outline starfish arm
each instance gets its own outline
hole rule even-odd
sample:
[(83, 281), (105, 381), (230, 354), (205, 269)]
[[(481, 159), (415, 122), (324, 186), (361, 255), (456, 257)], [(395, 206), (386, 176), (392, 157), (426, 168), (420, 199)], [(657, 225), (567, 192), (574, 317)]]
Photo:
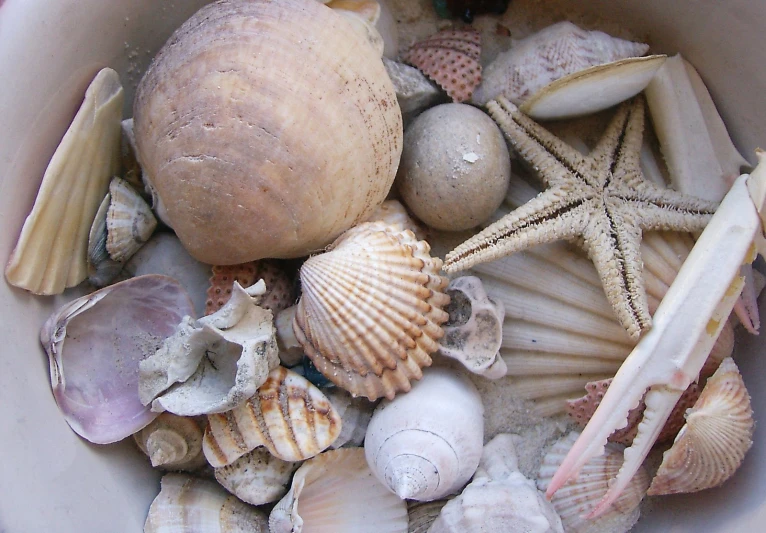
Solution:
[(569, 196), (559, 189), (549, 189), (488, 227), (447, 254), (443, 267), (445, 272), (456, 272), (470, 268), (475, 265), (500, 258), (539, 244), (574, 238), (582, 232), (587, 222), (589, 205), (586, 199)]
[(640, 96), (621, 104), (598, 143), (588, 156), (594, 160), (597, 167), (602, 170), (600, 176), (607, 180), (610, 172), (616, 180), (621, 180), (625, 176), (634, 176), (644, 181), (640, 168), (640, 153), (643, 140), (644, 122), (644, 99)]
[(703, 230), (712, 217), (715, 208), (690, 209), (686, 206), (678, 206), (678, 204), (666, 203), (661, 200), (649, 201), (613, 198), (614, 203), (620, 205), (620, 210), (632, 213), (635, 223), (645, 230), (675, 231), (682, 232), (698, 232)]
[(659, 187), (645, 180), (641, 177), (632, 177), (626, 176), (624, 180), (611, 186), (609, 192), (610, 196), (624, 199), (630, 202), (635, 201), (647, 204), (652, 204), (658, 207), (666, 208), (691, 214), (712, 216), (718, 207), (718, 203), (705, 200), (670, 189)]
[(554, 187), (574, 181), (579, 181), (592, 185), (592, 162), (566, 143), (562, 141), (518, 110), (516, 106), (502, 96), (487, 103), (487, 109), (513, 147), (525, 161), (529, 163), (538, 174), (546, 187)]

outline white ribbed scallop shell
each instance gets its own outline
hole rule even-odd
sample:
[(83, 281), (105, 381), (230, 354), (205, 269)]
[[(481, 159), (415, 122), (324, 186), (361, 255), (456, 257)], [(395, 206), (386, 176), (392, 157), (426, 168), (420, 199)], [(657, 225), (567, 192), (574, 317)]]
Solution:
[(721, 364), (717, 371), (708, 381), (696, 404), (686, 414), (687, 423), (678, 434), (672, 447), (664, 454), (662, 463), (649, 490), (649, 494), (656, 495), (694, 492), (717, 486), (729, 479), (739, 467), (752, 444), (752, 439), (754, 423), (749, 395), (736, 365), (732, 358), (727, 358)]
[(442, 309), (450, 300), (443, 292), (447, 279), (439, 275), (442, 261), (429, 255), (430, 247), (425, 241), (418, 241), (412, 232), (380, 222), (371, 222), (358, 225), (345, 233), (331, 245), (329, 251), (309, 258), (302, 266), (300, 275), (303, 293), (297, 307), (293, 326), (296, 337), (318, 370), (337, 385), (352, 393), (374, 399), (384, 396), (392, 399), (398, 391), (409, 391), (412, 380), (422, 378), (421, 368), (431, 364), (430, 354), (438, 349), (438, 339), (444, 334), (440, 326), (449, 317)]
[(304, 463), (296, 472), (289, 492), (274, 508), (269, 518), (270, 533), (299, 533), (304, 530), (308, 533), (407, 533), (408, 524), (407, 509), (405, 502), (389, 492), (375, 477), (366, 465), (363, 448), (345, 448), (325, 452)]
[[(607, 491), (610, 480), (616, 476), (623, 462), (623, 446), (610, 443), (605, 446), (604, 454), (594, 458), (584, 465), (578, 476), (556, 492), (551, 501), (568, 533), (595, 533), (601, 531), (609, 531), (615, 533), (623, 533), (629, 530), (638, 518), (640, 503), (646, 493), (650, 481), (649, 474), (644, 468), (640, 468), (622, 494), (605, 514), (594, 521), (583, 517), (594, 508)], [(579, 432), (571, 432), (553, 445), (543, 459), (537, 481), (538, 488), (543, 491), (547, 489), (554, 474), (579, 435)]]

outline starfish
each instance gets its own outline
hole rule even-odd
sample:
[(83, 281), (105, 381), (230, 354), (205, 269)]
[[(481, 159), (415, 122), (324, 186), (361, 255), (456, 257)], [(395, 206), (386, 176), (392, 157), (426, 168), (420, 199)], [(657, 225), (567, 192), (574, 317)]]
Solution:
[(702, 231), (715, 211), (718, 204), (656, 186), (645, 179), (639, 165), (644, 125), (644, 99), (640, 96), (621, 105), (597, 145), (586, 157), (519, 111), (517, 107), (503, 97), (487, 103), (488, 110), (516, 151), (539, 175), (547, 189), (536, 197), (488, 227), (447, 254), (443, 268), (447, 272), (454, 272), (521, 251), (532, 246), (560, 240), (573, 240), (585, 249), (597, 269), (607, 297), (622, 325), (634, 340), (652, 325), (644, 284), (640, 246), (643, 230)]

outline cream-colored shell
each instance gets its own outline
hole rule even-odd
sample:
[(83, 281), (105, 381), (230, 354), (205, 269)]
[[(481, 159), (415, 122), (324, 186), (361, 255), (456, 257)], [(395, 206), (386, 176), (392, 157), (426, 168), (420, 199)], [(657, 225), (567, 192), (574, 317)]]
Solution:
[(360, 533), (406, 533), (408, 524), (407, 509), (405, 502), (389, 492), (371, 473), (365, 461), (364, 452), (361, 448), (345, 448), (325, 452), (303, 464), (296, 472), (289, 492), (273, 509), (269, 518), (270, 533)]
[(77, 285), (86, 278), (88, 236), (93, 219), (107, 191), (109, 181), (119, 168), (121, 121), (124, 95), (117, 72), (106, 67), (98, 73), (88, 88), (83, 102), (47, 167), (34, 205), (24, 224), (5, 271), (9, 284), (43, 295), (60, 294), (65, 288)]
[(195, 471), (207, 463), (202, 450), (202, 442), (204, 430), (199, 421), (193, 418), (182, 417), (169, 413), (162, 413), (146, 427), (133, 435), (134, 439), (138, 446), (150, 459), (152, 466), (172, 470)]
[(235, 497), (230, 495), (214, 482), (179, 474), (166, 474), (161, 481), (161, 491), (151, 504), (144, 528), (144, 533), (268, 533), (268, 522), (265, 514), (261, 511), (241, 502)]
[(738, 369), (732, 358), (726, 358), (714, 375), (710, 378), (693, 408), (687, 410), (686, 424), (679, 433), (673, 445), (663, 456), (663, 460), (649, 490), (649, 494), (656, 495), (694, 492), (717, 486), (729, 479), (739, 467), (751, 446), (754, 426), (750, 398)]
[(298, 467), (300, 463), (284, 461), (273, 456), (266, 449), (258, 448), (244, 455), (229, 465), (214, 469), (215, 479), (228, 491), (243, 501), (255, 505), (261, 505), (279, 500), (286, 492), (293, 473)]
[(382, 402), (375, 411), (368, 427), (365, 440), (365, 455), (373, 473), (387, 487), (402, 498), (424, 501), (440, 499), (460, 489), (473, 475), (479, 463), (483, 442), (483, 408), (479, 394), (473, 384), (464, 377), (447, 368), (434, 368), (426, 371), (421, 381), (414, 383), (410, 392)]
[(393, 87), (377, 51), (363, 39), (345, 17), (314, 0), (283, 0), (276, 2), (234, 0), (206, 5), (178, 29), (154, 60), (138, 87), (134, 108), (135, 132), (140, 162), (164, 206), (172, 226), (193, 257), (210, 264), (237, 264), (265, 257), (300, 257), (323, 247), (347, 229), (367, 217), (386, 196), (392, 184), (402, 148), (402, 122)]
[(312, 457), (328, 447), (338, 436), (341, 430), (341, 418), (325, 395), (305, 378), (283, 367), (278, 367), (269, 374), (268, 379), (258, 389), (257, 393), (243, 404), (227, 412), (208, 416), (209, 424), (203, 440), (203, 450), (210, 464), (217, 468), (227, 465), (258, 446), (264, 446), (275, 456), (285, 461), (298, 461)]
[(297, 307), (293, 327), (297, 339), (318, 370), (337, 385), (356, 395), (361, 395), (373, 400), (384, 396), (390, 398), (400, 391), (409, 391), (412, 380), (421, 379), (421, 368), (431, 364), (430, 354), (438, 349), (438, 340), (443, 334), (440, 325), (449, 317), (442, 309), (450, 299), (443, 291), (448, 281), (439, 274), (442, 260), (430, 257), (428, 243), (417, 240), (412, 232), (381, 222), (362, 223), (345, 233), (331, 245), (328, 252), (309, 258), (301, 267), (300, 276), (303, 293)]

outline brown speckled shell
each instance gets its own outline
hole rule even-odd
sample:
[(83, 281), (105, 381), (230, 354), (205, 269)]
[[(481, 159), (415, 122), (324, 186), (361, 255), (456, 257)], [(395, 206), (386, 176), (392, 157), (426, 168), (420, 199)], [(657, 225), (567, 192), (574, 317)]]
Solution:
[(233, 284), (235, 280), (243, 287), (248, 287), (263, 278), (266, 285), (266, 291), (259, 305), (264, 308), (271, 310), (275, 315), (280, 311), (294, 304), (295, 297), (292, 279), (276, 261), (261, 260), (235, 265), (216, 265), (212, 267), (212, 274), (207, 292), (205, 315), (209, 315), (219, 310), (230, 299)]

